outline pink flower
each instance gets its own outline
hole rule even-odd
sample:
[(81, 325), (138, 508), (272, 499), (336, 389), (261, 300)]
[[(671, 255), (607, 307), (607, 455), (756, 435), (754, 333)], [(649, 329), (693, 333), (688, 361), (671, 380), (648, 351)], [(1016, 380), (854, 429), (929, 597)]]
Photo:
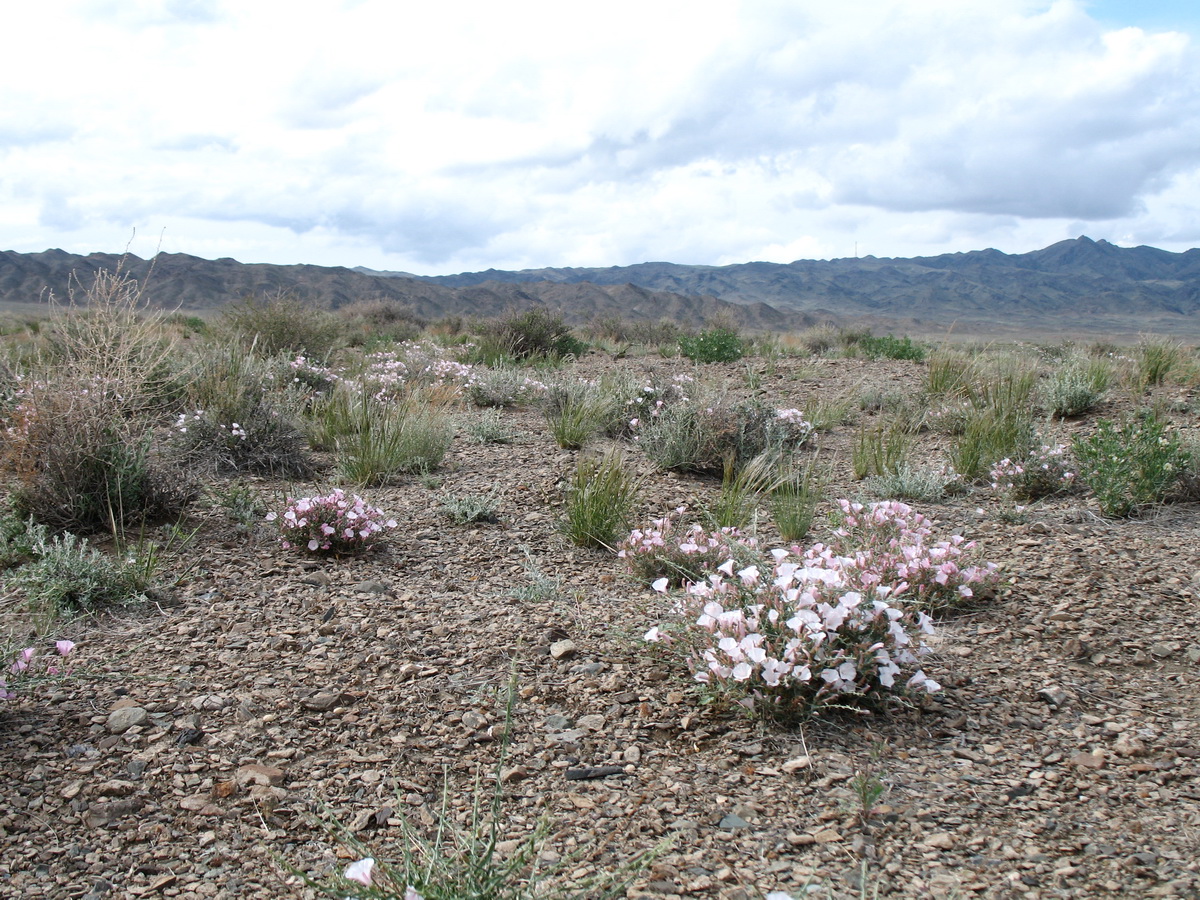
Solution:
[(350, 864), (345, 871), (344, 876), (347, 880), (356, 881), (366, 886), (372, 885), (373, 879), (373, 870), (375, 863), (374, 858), (365, 858)]
[(74, 642), (65, 639), (63, 640), (58, 640), (55, 644), (57, 652), (62, 656), (67, 656), (76, 646)]

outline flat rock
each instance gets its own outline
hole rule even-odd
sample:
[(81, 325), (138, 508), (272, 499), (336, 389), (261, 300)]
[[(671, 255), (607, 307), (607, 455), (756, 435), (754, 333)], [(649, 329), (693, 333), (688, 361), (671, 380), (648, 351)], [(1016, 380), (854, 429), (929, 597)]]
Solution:
[(108, 716), (105, 724), (108, 731), (115, 735), (123, 734), (132, 727), (144, 725), (149, 719), (149, 713), (144, 707), (136, 706), (127, 706), (113, 710)]

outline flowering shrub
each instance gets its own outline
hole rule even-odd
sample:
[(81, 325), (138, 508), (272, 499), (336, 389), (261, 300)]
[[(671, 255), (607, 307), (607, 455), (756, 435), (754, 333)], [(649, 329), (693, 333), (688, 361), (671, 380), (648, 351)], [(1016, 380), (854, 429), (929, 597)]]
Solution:
[(955, 535), (946, 540), (931, 540), (932, 528), (927, 518), (900, 501), (888, 500), (866, 506), (839, 498), (833, 536), (827, 545), (816, 544), (805, 553), (805, 564), (812, 567), (833, 569), (843, 574), (857, 591), (877, 585), (891, 586), (897, 593), (904, 592), (906, 601), (927, 609), (945, 608), (972, 598), (977, 590), (992, 592), (1000, 579), (996, 564), (960, 566), (963, 553), (974, 548), (975, 544)]
[(368, 550), (374, 547), (385, 530), (397, 527), (395, 519), (385, 519), (382, 511), (366, 504), (362, 498), (356, 495), (349, 499), (342, 490), (336, 489), (326, 496), (297, 499), (288, 498), (288, 506), (281, 516), (273, 512), (267, 514), (266, 521), (278, 521), (284, 549), (304, 548), (311, 552), (345, 554)]
[[(36, 647), (26, 647), (16, 653), (7, 673), (0, 673), (0, 701), (15, 699), (16, 695), (10, 688), (15, 687), (22, 681), (36, 677)], [(60, 669), (56, 660), (52, 657), (50, 661), (41, 660), (41, 665), (45, 676), (53, 676), (69, 674), (69, 670)], [(60, 658), (66, 658), (76, 646), (71, 640), (57, 640), (54, 646)]]
[(1017, 500), (1035, 500), (1067, 491), (1074, 485), (1076, 474), (1068, 468), (1067, 447), (1061, 443), (1053, 446), (1041, 444), (1038, 449), (1032, 450), (1024, 460), (1016, 462), (1008, 458), (1003, 459), (991, 468), (991, 488), (1010, 494)]
[[(636, 529), (621, 543), (618, 553), (632, 573), (640, 580), (648, 583), (665, 576), (670, 584), (675, 586), (700, 580), (728, 559), (747, 557), (755, 552), (757, 544), (753, 537), (745, 536), (736, 528), (724, 528), (707, 531), (698, 523), (685, 527), (668, 515), (653, 521), (647, 529)], [(681, 506), (674, 512), (681, 517), (687, 510)]]
[(367, 368), (362, 377), (363, 387), (378, 400), (394, 399), (412, 385), (455, 385), (469, 389), (477, 380), (477, 374), (472, 366), (446, 358), (445, 349), (430, 341), (405, 341), (395, 349), (373, 353), (367, 357)]
[[(844, 561), (827, 559), (827, 565), (815, 567), (785, 550), (773, 550), (766, 574), (755, 564), (736, 571), (732, 559), (725, 562), (705, 580), (688, 585), (676, 610), (688, 620), (683, 629), (651, 628), (644, 637), (647, 642), (681, 643), (695, 679), (768, 719), (789, 720), (810, 714), (831, 703), (852, 703), (910, 686), (933, 692), (941, 687), (916, 666), (919, 659), (927, 651), (918, 634), (933, 631), (931, 619), (899, 596), (902, 591), (878, 583), (864, 591), (856, 590), (856, 572)], [(653, 584), (656, 590), (667, 591), (668, 580), (663, 578)]]
[[(806, 551), (777, 549), (740, 569), (731, 557), (702, 579), (687, 585), (675, 610), (684, 620), (682, 626), (650, 629), (644, 639), (652, 643), (680, 644), (696, 679), (770, 718), (789, 719), (814, 712), (829, 703), (867, 699), (903, 688), (939, 689), (916, 665), (926, 650), (919, 635), (934, 631), (925, 609), (959, 601), (981, 587), (993, 587), (999, 577), (994, 565), (959, 567), (958, 560), (972, 545), (957, 537), (933, 543), (928, 520), (902, 503), (887, 501), (866, 506), (839, 499), (835, 532), (829, 544), (816, 544)], [(665, 593), (672, 582), (663, 576), (651, 586)]]

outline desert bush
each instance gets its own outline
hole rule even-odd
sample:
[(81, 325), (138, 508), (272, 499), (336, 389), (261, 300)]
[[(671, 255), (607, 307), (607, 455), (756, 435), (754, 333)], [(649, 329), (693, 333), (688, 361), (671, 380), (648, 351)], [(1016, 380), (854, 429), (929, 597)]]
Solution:
[(87, 285), (74, 281), (65, 306), (51, 297), (49, 327), (41, 330), (45, 352), (36, 369), (36, 377), (107, 392), (110, 401), (119, 402), (119, 413), (124, 416), (154, 413), (174, 404), (188, 375), (172, 331), (165, 321), (167, 313), (149, 307), (143, 286), (119, 269), (113, 272), (98, 270)]
[(619, 537), (628, 527), (630, 512), (638, 490), (637, 479), (626, 466), (623, 454), (610, 451), (598, 456), (581, 456), (566, 492), (566, 518), (562, 529), (570, 541), (578, 546), (610, 549), (614, 547)]
[(91, 380), (80, 383), (61, 378), (52, 383), (32, 383), (11, 417), (0, 463), (11, 480), (11, 496), (20, 513), (52, 528), (89, 532), (127, 527), (176, 518), (198, 494), (194, 479), (175, 457), (161, 452), (148, 421), (128, 415), (124, 398), (112, 388), (97, 388)]
[(304, 383), (297, 372), (306, 367), (279, 359), (263, 359), (240, 345), (232, 344), (209, 346), (196, 365), (187, 395), (189, 412), (180, 413), (173, 426), (174, 442), (177, 451), (198, 466), (209, 466), (219, 473), (248, 473), (293, 478), (308, 478), (316, 470), (299, 423), (298, 411), (305, 401)]
[(756, 456), (768, 450), (784, 454), (801, 446), (812, 433), (812, 426), (797, 409), (774, 409), (757, 402), (738, 402), (723, 396), (699, 398), (664, 406), (658, 416), (642, 421), (638, 433), (638, 441), (649, 459), (662, 469), (684, 471), (702, 474), (724, 474), (728, 462), (735, 472)]
[(794, 336), (792, 342), (814, 355), (823, 354), (839, 346), (839, 330), (833, 323), (823, 323), (805, 330)]
[(144, 593), (150, 585), (147, 575), (147, 568), (143, 560), (113, 557), (102, 553), (74, 534), (66, 533), (37, 541), (33, 551), (33, 560), (20, 567), (10, 578), (10, 583), (22, 590), (32, 605), (44, 605), (64, 612), (93, 611), (106, 606), (127, 604), (144, 599)]
[(924, 360), (926, 355), (925, 349), (912, 341), (910, 337), (898, 338), (890, 334), (878, 337), (867, 333), (856, 342), (864, 354), (871, 359), (877, 359), (882, 358), (920, 362)]
[(744, 353), (743, 343), (737, 331), (726, 327), (717, 327), (705, 330), (694, 336), (681, 336), (678, 340), (681, 354), (691, 360), (702, 363), (732, 362), (741, 358)]
[(867, 491), (876, 498), (930, 502), (941, 501), (959, 483), (958, 474), (946, 467), (914, 466), (906, 461), (899, 465), (892, 471), (868, 477), (864, 485)]
[(414, 341), (422, 334), (428, 323), (418, 315), (411, 305), (395, 300), (383, 298), (363, 299), (341, 307), (337, 311), (337, 316), (342, 320), (344, 333), (350, 346), (368, 346), (381, 343), (398, 343), (406, 341)]
[(30, 517), (24, 517), (15, 509), (11, 498), (6, 498), (0, 506), (0, 570), (9, 569), (34, 559), (36, 548), (45, 543), (49, 537), (48, 531), (44, 525), (39, 525)]
[(397, 527), (397, 521), (388, 518), (379, 509), (368, 504), (358, 494), (347, 497), (342, 490), (336, 489), (327, 495), (295, 499), (288, 497), (283, 513), (270, 512), (266, 517), (266, 521), (278, 523), (283, 549), (302, 549), (313, 553), (342, 555), (360, 553), (374, 548), (386, 531)]
[(587, 346), (575, 337), (561, 314), (534, 307), (519, 313), (510, 313), (495, 324), (494, 333), (499, 343), (513, 359), (521, 361), (581, 355)]
[(1071, 355), (1038, 386), (1038, 402), (1043, 411), (1049, 416), (1063, 418), (1079, 416), (1091, 411), (1102, 402), (1112, 379), (1112, 366), (1105, 360)]
[(1162, 502), (1176, 486), (1187, 468), (1189, 460), (1177, 434), (1168, 431), (1166, 422), (1155, 415), (1128, 419), (1119, 425), (1107, 420), (1100, 420), (1092, 434), (1074, 439), (1072, 449), (1079, 466), (1079, 477), (1094, 494), (1104, 515), (1114, 517), (1129, 516), (1145, 506)]
[(466, 387), (466, 396), (475, 406), (487, 408), (498, 408), (528, 405), (545, 394), (547, 387), (543, 382), (531, 377), (523, 370), (509, 366), (503, 366), (498, 368), (477, 369), (475, 377)]
[(466, 436), (475, 443), (482, 444), (506, 444), (513, 443), (516, 438), (515, 432), (503, 418), (503, 414), (499, 408), (489, 408), (483, 410), (479, 415), (471, 418), (464, 418), (461, 426)]
[(218, 322), (222, 330), (237, 337), (248, 347), (265, 356), (284, 354), (301, 354), (313, 359), (327, 359), (335, 348), (343, 342), (342, 324), (333, 313), (313, 306), (292, 293), (280, 290), (269, 296), (251, 294), (239, 301), (229, 304), (222, 309)]
[(728, 559), (736, 559), (748, 565), (756, 556), (757, 540), (733, 528), (717, 528), (709, 530), (697, 523), (684, 526), (682, 519), (687, 510), (681, 507), (669, 515), (654, 520), (646, 527), (633, 530), (619, 545), (618, 554), (635, 578), (647, 585), (663, 577), (672, 587), (702, 580)]
[(1018, 501), (1033, 501), (1069, 491), (1075, 485), (1076, 475), (1070, 462), (1065, 444), (1046, 444), (1039, 441), (1035, 449), (1031, 449), (1025, 457), (1015, 461), (1007, 458), (1001, 460), (992, 467), (990, 475), (993, 489), (1005, 492)]

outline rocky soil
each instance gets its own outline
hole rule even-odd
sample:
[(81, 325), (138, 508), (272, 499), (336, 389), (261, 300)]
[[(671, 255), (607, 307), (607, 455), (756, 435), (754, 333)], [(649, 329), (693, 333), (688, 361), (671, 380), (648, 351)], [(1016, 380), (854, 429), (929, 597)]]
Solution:
[[(870, 717), (830, 716), (786, 732), (704, 705), (684, 670), (647, 654), (639, 636), (664, 613), (660, 601), (629, 578), (614, 555), (572, 548), (558, 533), (564, 480), (576, 455), (556, 448), (536, 411), (507, 411), (517, 442), (478, 446), (459, 436), (438, 481), (366, 492), (402, 525), (378, 552), (354, 559), (314, 559), (281, 550), (269, 530), (240, 535), (222, 509), (198, 507), (195, 543), (170, 565), (179, 582), (154, 603), (61, 628), (78, 645), (73, 678), (36, 685), (0, 712), (0, 897), (272, 898), (316, 896), (287, 866), (319, 878), (344, 868), (353, 855), (321, 823), (341, 822), (381, 858), (398, 857), (403, 821), (418, 829), (435, 823), (445, 790), (449, 816), (466, 823), (477, 783), (486, 799), (498, 774), (503, 788), (502, 851), (548, 820), (543, 856), (580, 879), (674, 838), (629, 891), (634, 897), (756, 899), (774, 889), (802, 897), (1198, 897), (1200, 888), (1200, 506), (1181, 503), (1135, 521), (1104, 521), (1081, 494), (1019, 512), (984, 489), (917, 509), (978, 543), (979, 556), (1002, 565), (1008, 583), (997, 598), (942, 622), (929, 671), (944, 691)], [(917, 391), (922, 369), (912, 362), (782, 361), (758, 388), (779, 407), (878, 386)], [(630, 456), (645, 474), (639, 520), (683, 505), (698, 509), (716, 490), (713, 481), (655, 473), (635, 449)], [(498, 522), (455, 527), (440, 511), (441, 493), (483, 494), (496, 486), (502, 498)], [(853, 425), (819, 435), (822, 453), (839, 467), (828, 497), (860, 495), (848, 472)], [(692, 370), (686, 362), (651, 358), (615, 362), (595, 353), (577, 365), (582, 376), (612, 365)], [(266, 503), (330, 486), (253, 482)], [(517, 686), (507, 759), (499, 760), (510, 676)], [(705, 369), (745, 389), (745, 364)], [(857, 796), (874, 778), (884, 791), (868, 810)], [(935, 459), (941, 438), (929, 434), (925, 450)], [(1170, 399), (1195, 400), (1174, 386)]]

